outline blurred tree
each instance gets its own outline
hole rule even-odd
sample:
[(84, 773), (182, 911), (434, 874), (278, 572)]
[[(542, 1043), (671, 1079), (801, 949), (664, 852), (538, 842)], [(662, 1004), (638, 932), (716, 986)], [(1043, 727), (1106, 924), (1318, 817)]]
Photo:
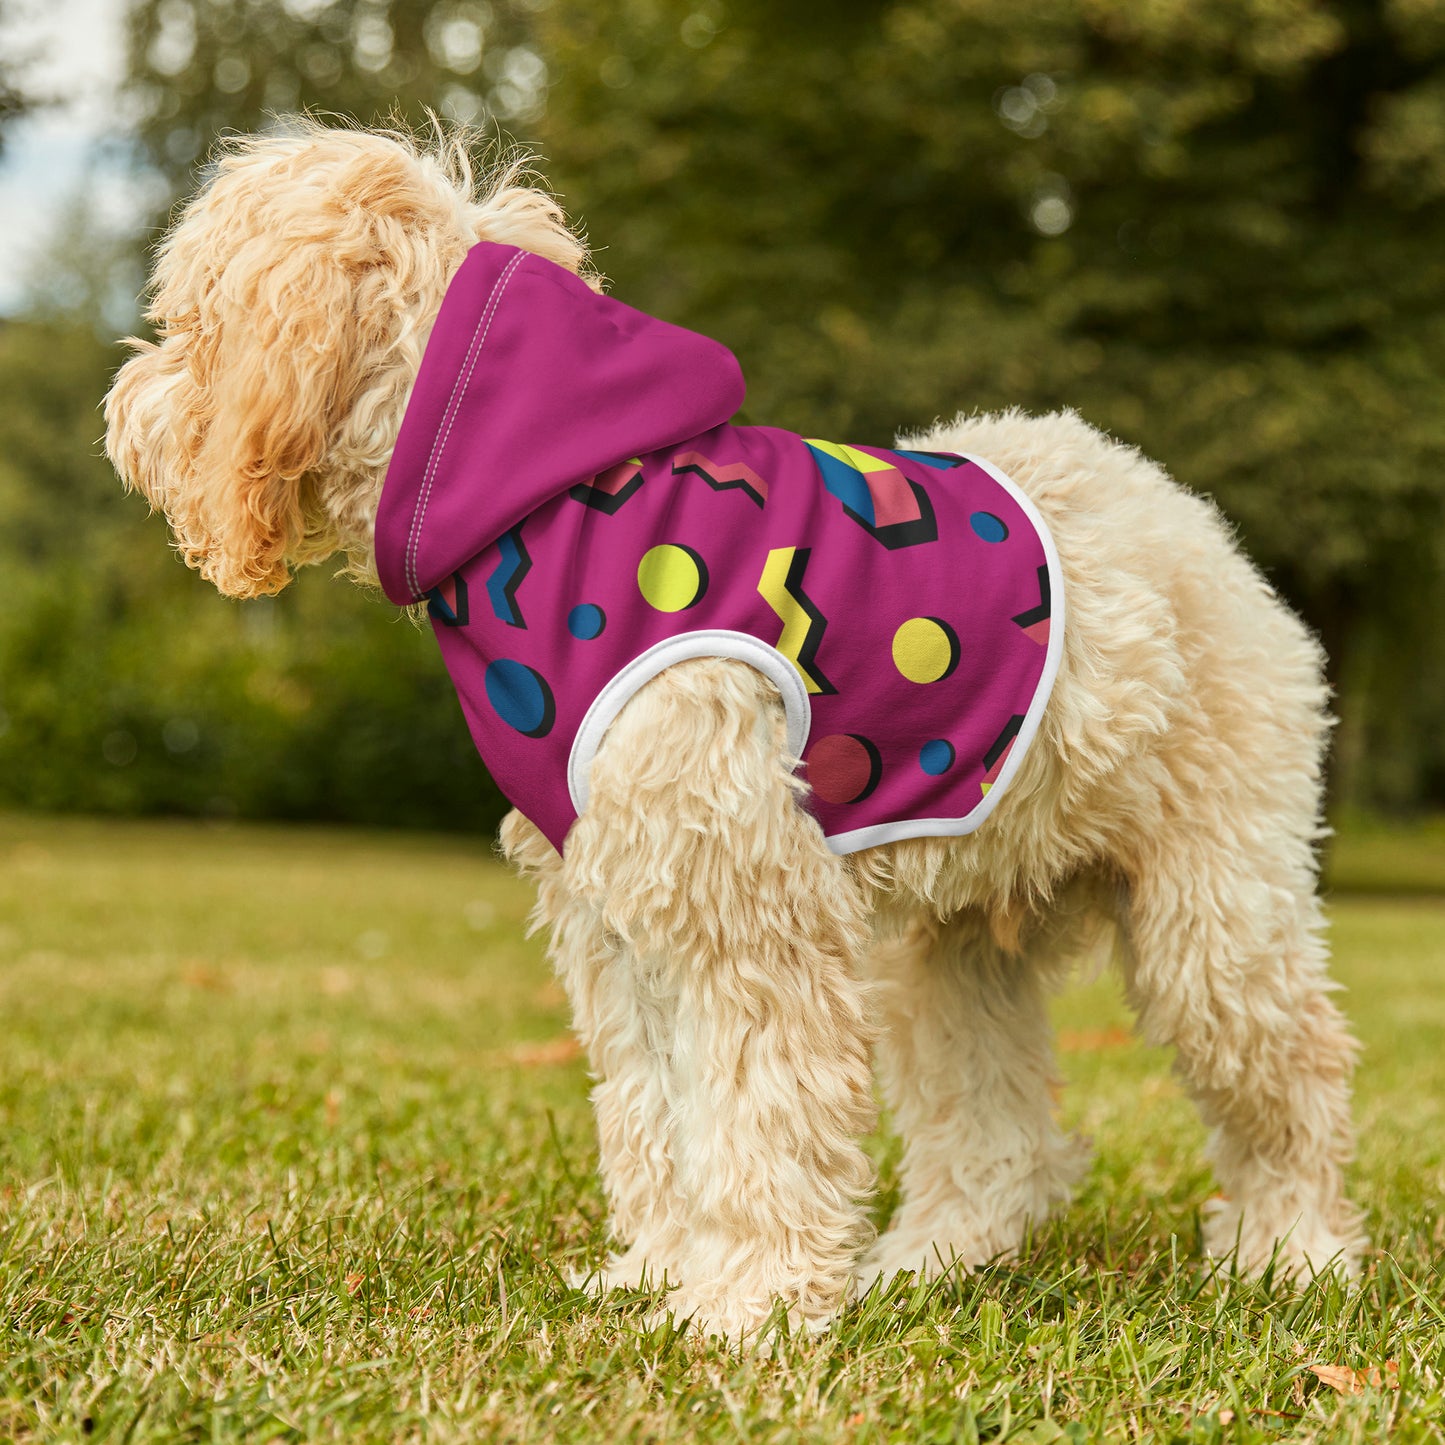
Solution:
[(89, 315), (54, 313), (0, 323), (0, 555), (7, 604), (0, 612), (0, 806), (331, 819), (384, 824), (489, 828), (500, 818), (504, 803), (480, 766), (433, 644), (392, 609), (313, 571), (279, 603), (229, 603), (184, 567), (167, 545), (164, 524), (124, 495), (99, 447), (99, 403), (115, 360), (113, 347), (98, 340)]
[[(0, 156), (4, 151), (6, 131), (12, 122), (32, 107), (34, 100), (21, 85), (21, 73), (23, 59), (6, 46), (0, 53)], [(12, 0), (0, 0), (0, 36), (14, 17), (15, 7)]]
[[(550, 178), (590, 227), (599, 263), (624, 299), (732, 344), (750, 377), (749, 416), (836, 438), (875, 442), (961, 408), (1072, 405), (1219, 499), (1284, 591), (1325, 635), (1342, 695), (1344, 796), (1375, 801), (1445, 800), (1445, 653), (1433, 624), (1445, 534), (1445, 15), (1438, 0), (990, 0), (259, 0), (138, 0), (132, 7), (130, 100), (144, 157), (180, 194), (218, 130), (251, 129), (300, 104), (376, 123), (394, 111), (415, 124), (429, 105), (452, 119), (507, 124), (546, 148)], [(221, 603), (165, 556), (156, 524), (87, 499), (115, 489), (90, 458), (45, 454), (58, 428), (93, 437), (99, 380), (73, 337), (0, 331), (0, 385), (56, 387), (33, 406), (61, 410), (17, 454), (6, 442), (20, 408), (8, 408), (0, 464), (0, 527), (51, 556), (87, 556), (80, 572), (34, 572), (0, 624), (0, 697), (12, 720), (0, 743), (0, 790), (30, 767), (32, 800), (104, 796), (113, 807), (201, 807), (213, 795), (244, 812), (455, 820), (446, 780), (466, 741), (432, 649), (386, 610), (315, 577), (262, 609)], [(19, 697), (20, 659), (45, 656), (55, 665)], [(479, 779), (466, 810), (475, 818), (498, 805)], [(75, 502), (59, 508), (20, 490), (44, 485)], [(60, 766), (68, 747), (90, 772)]]
[(12, 565), (45, 569), (71, 555), (83, 555), (100, 545), (129, 514), (106, 460), (98, 454), (97, 441), (102, 425), (97, 406), (109, 382), (113, 352), (83, 323), (28, 318), (0, 323), (0, 395), (5, 396), (4, 445), (0, 449), (0, 556)]
[(305, 108), (380, 125), (394, 116), (410, 124), (421, 124), (428, 106), (450, 121), (471, 124), (494, 118), (520, 124), (532, 122), (545, 104), (547, 67), (528, 41), (530, 15), (544, 0), (322, 0), (140, 0), (131, 9), (129, 92), (139, 111), (138, 136), (147, 160), (180, 192), (188, 187), (193, 169), (218, 133), (261, 128), (276, 115)]
[[(1445, 524), (1445, 13), (1436, 0), (1047, 0), (1003, 8), (989, 0), (896, 0), (890, 4), (619, 0), (605, 9), (561, 2), (538, 15), (538, 41), (554, 82), (541, 134), (555, 182), (584, 213), (603, 267), (630, 301), (725, 338), (743, 358), (757, 418), (871, 442), (961, 408), (1070, 406), (1164, 461), (1187, 484), (1214, 495), (1242, 528), (1249, 548), (1324, 635), (1344, 697), (1343, 791), (1358, 797), (1380, 779), (1367, 763), (1409, 698), (1386, 683), (1442, 673), (1442, 646), (1421, 601), (1440, 571)], [(1417, 732), (1410, 766), (1392, 759), (1393, 798), (1417, 789), (1434, 743)], [(1378, 691), (1374, 719), (1363, 711), (1365, 675)]]
[[(30, 317), (0, 331), (0, 390), (23, 404), (0, 418), (0, 564), (11, 587), (10, 606), (0, 618), (0, 804), (126, 811), (177, 811), (477, 828), (495, 824), (506, 806), (479, 764), (434, 645), (387, 606), (313, 573), (276, 602), (231, 604), (183, 569), (165, 547), (163, 525), (125, 500), (98, 447), (98, 403), (117, 358), (91, 334), (121, 267), (97, 229), (74, 216), (32, 291)], [(222, 130), (260, 128), (282, 112), (303, 106), (377, 122), (424, 123), (428, 105), (457, 122), (533, 116), (545, 97), (545, 66), (525, 43), (528, 0), (508, 9), (478, 0), (337, 0), (143, 0), (131, 7), (128, 95), (142, 161), (163, 180), (161, 202), (191, 189), (196, 166)]]

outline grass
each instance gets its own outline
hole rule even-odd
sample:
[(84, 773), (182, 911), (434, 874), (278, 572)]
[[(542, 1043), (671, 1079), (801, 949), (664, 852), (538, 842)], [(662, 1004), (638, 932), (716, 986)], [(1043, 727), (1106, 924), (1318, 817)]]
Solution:
[[(0, 818), (0, 1440), (820, 1441), (1445, 1440), (1445, 1321), (1440, 1272), (1445, 1161), (1445, 901), (1337, 896), (1331, 905), (1339, 970), (1365, 1050), (1357, 1084), (1361, 1147), (1353, 1182), (1377, 1244), (1361, 1286), (1274, 1290), (1216, 1280), (1198, 1259), (1198, 1206), (1211, 1190), (1199, 1127), (1160, 1055), (1133, 1042), (1115, 989), (1101, 982), (1059, 1000), (1067, 1119), (1094, 1137), (1099, 1159), (1072, 1209), (1037, 1233), (1017, 1266), (865, 1300), (820, 1341), (781, 1342), (773, 1359), (739, 1356), (642, 1323), (644, 1296), (594, 1301), (568, 1286), (567, 1271), (603, 1248), (585, 1074), (565, 1042), (566, 1005), (521, 925), (530, 899), (477, 842), (413, 836)], [(1343, 1396), (1315, 1376), (1313, 1364), (1380, 1371), (1381, 1385)], [(880, 1142), (885, 1206), (894, 1153)]]
[(1394, 896), (1415, 895), (1445, 895), (1445, 816), (1426, 817), (1407, 823), (1354, 816), (1342, 823), (1329, 851), (1326, 885), (1340, 891)]

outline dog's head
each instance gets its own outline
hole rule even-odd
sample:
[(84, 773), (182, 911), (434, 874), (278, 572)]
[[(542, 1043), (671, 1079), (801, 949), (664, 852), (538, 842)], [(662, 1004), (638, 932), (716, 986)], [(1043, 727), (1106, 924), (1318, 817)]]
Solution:
[(225, 594), (245, 598), (280, 591), (297, 566), (344, 551), (354, 575), (372, 577), (371, 531), (382, 480), (426, 341), (450, 279), (478, 238), (515, 244), (579, 271), (586, 252), (549, 195), (521, 184), (520, 161), (478, 187), (462, 140), (441, 138), (432, 150), (403, 135), (330, 128), (306, 120), (284, 133), (227, 141), (218, 152), (211, 181), (186, 205), (158, 251), (147, 318), (156, 326), (157, 342), (136, 341), (106, 400), (107, 451), (121, 477), (167, 516), (183, 558)]

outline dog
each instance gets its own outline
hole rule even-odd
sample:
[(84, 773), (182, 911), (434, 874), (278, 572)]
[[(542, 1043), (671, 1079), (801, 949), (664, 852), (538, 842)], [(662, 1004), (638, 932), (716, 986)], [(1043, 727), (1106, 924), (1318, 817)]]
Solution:
[[(1355, 1273), (1366, 1240), (1341, 1178), (1353, 1148), (1348, 1089), (1356, 1048), (1332, 998), (1316, 879), (1327, 708), (1320, 647), (1238, 549), (1216, 509), (1069, 412), (1033, 418), (1011, 411), (939, 424), (888, 451), (817, 445), (860, 477), (885, 469), (898, 506), (974, 458), (958, 485), (1004, 487), (1047, 542), (1067, 623), (1054, 629), (1054, 675), (1033, 681), (1032, 735), (982, 823), (922, 837), (872, 833), (843, 848), (825, 830), (795, 705), (801, 677), (821, 710), (830, 641), (805, 655), (810, 617), (798, 575), (776, 572), (775, 647), (667, 656), (594, 724), (580, 795), (552, 777), (537, 784), (548, 827), (514, 810), (501, 827), (502, 852), (528, 876), (590, 1065), (613, 1252), (590, 1276), (591, 1287), (665, 1285), (666, 1311), (704, 1333), (738, 1341), (761, 1333), (781, 1302), (794, 1328), (823, 1329), (857, 1291), (911, 1270), (928, 1276), (1011, 1256), (1028, 1229), (1068, 1200), (1087, 1153), (1054, 1122), (1047, 996), (1069, 967), (1110, 936), (1144, 1039), (1170, 1047), (1211, 1134), (1210, 1156), (1223, 1194), (1205, 1214), (1204, 1247), (1249, 1274)], [(529, 305), (618, 317), (555, 201), (517, 164), (479, 182), (464, 143), (306, 123), (228, 143), (158, 249), (148, 314), (158, 339), (135, 341), (106, 399), (107, 451), (123, 481), (166, 515), (184, 560), (232, 598), (279, 592), (297, 567), (339, 556), (353, 579), (375, 587), (383, 551), (399, 579), (431, 543), (389, 533), (383, 487), (399, 447), (416, 452), (409, 502), (428, 484), (425, 442), (437, 446), (447, 387), (425, 392), (437, 416), (413, 438), (410, 404), (453, 283), (476, 254), (493, 258), (472, 344), (508, 265), (512, 297), (491, 319), (523, 349), (536, 343)], [(497, 558), (466, 600), (446, 558), (388, 589), (430, 609), (444, 649), (528, 598), (523, 551)], [(522, 417), (503, 439), (488, 432), (488, 390), (456, 435), (572, 456), (566, 399), (491, 361)], [(874, 1054), (885, 1100), (904, 1142), (898, 1212), (875, 1239), (867, 1210), (874, 1174), (861, 1142), (875, 1125)], [(753, 517), (756, 487), (736, 472), (672, 480)], [(632, 483), (615, 470), (561, 478), (614, 496)], [(487, 505), (507, 512), (511, 472), (487, 475)], [(570, 321), (559, 332), (538, 312), (535, 333), (571, 347)], [(645, 475), (645, 459), (626, 451), (607, 460)], [(734, 394), (721, 382), (705, 424)]]

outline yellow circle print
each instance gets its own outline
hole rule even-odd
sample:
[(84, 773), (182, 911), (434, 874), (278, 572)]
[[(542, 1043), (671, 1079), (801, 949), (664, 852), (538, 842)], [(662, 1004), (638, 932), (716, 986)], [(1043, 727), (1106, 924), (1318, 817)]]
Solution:
[(916, 683), (927, 684), (944, 679), (953, 672), (959, 662), (959, 643), (957, 635), (947, 623), (932, 617), (914, 617), (905, 622), (897, 629), (892, 642), (892, 656), (895, 665), (904, 678)]

